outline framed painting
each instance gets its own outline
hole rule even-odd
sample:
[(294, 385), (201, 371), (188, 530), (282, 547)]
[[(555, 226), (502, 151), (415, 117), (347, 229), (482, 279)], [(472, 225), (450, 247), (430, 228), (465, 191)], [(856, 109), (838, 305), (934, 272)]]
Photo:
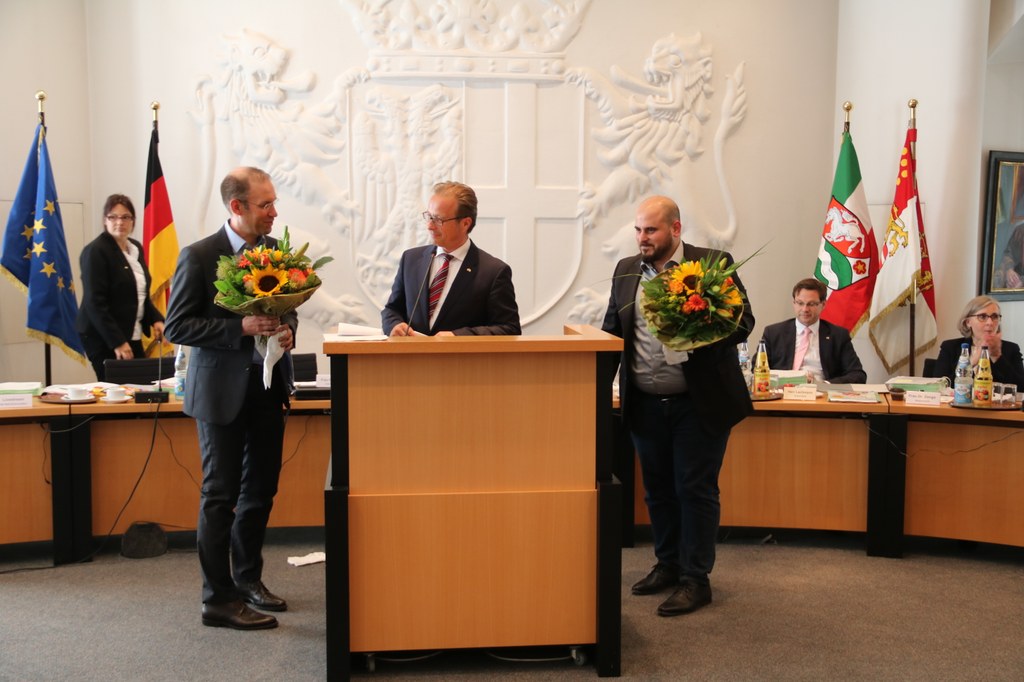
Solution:
[(1002, 300), (1024, 300), (1024, 152), (993, 151), (989, 156), (983, 239), (983, 250), (981, 256), (981, 292)]

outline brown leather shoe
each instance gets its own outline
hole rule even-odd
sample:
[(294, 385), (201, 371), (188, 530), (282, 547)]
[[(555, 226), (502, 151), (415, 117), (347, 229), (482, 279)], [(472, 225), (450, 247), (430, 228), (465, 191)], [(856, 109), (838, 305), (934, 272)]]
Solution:
[(227, 627), (240, 630), (252, 630), (277, 628), (278, 622), (275, 617), (255, 611), (239, 600), (222, 603), (203, 603), (202, 620), (203, 625), (214, 627)]
[(648, 575), (643, 579), (639, 581), (632, 586), (632, 594), (637, 595), (644, 595), (655, 594), (678, 584), (678, 570), (657, 564)]
[(657, 608), (657, 615), (665, 617), (670, 617), (690, 613), (712, 602), (712, 592), (709, 584), (698, 583), (693, 581), (684, 581), (676, 591)]
[(282, 612), (287, 610), (287, 605), (286, 601), (270, 592), (260, 580), (252, 583), (237, 584), (236, 589), (242, 600), (248, 604), (258, 609), (266, 611)]

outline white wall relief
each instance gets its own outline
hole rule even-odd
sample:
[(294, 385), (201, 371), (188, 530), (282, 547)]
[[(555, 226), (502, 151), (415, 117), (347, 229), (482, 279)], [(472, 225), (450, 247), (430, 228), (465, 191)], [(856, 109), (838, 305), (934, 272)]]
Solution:
[[(587, 227), (591, 227), (612, 208), (652, 192), (685, 197), (685, 183), (678, 182), (674, 169), (685, 159), (694, 160), (703, 153), (704, 128), (710, 117), (709, 103), (713, 93), (711, 48), (703, 45), (700, 33), (688, 38), (679, 38), (672, 34), (656, 41), (645, 63), (643, 79), (633, 76), (616, 66), (612, 66), (610, 79), (588, 68), (571, 69), (565, 79), (583, 88), (588, 98), (597, 104), (603, 127), (593, 131), (593, 138), (602, 148), (597, 157), (611, 172), (596, 188), (588, 183), (581, 196), (578, 212)], [(722, 162), (723, 141), (743, 122), (746, 110), (742, 63), (727, 80), (726, 92), (722, 102), (721, 117), (714, 141), (716, 171), (728, 215), (726, 228), (688, 224), (704, 233), (705, 242), (727, 247), (735, 237), (738, 225)], [(679, 202), (684, 212), (692, 207), (685, 202)]]
[(462, 137), (462, 103), (453, 90), (439, 85), (433, 85), (408, 95), (395, 88), (375, 87), (369, 89), (360, 104), (362, 109), (353, 116), (353, 186), (362, 208), (361, 215), (356, 218), (353, 245), (354, 262), (362, 290), (378, 308), (382, 308), (392, 285), (400, 254), (407, 248), (428, 243), (428, 234), (423, 228), (424, 197), (429, 195), (431, 186), (440, 179), (460, 177)]

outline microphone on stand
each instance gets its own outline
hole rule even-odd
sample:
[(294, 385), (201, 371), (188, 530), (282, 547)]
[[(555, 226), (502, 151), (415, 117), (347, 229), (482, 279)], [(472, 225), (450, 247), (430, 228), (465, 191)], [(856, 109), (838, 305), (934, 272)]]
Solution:
[[(424, 289), (429, 279), (433, 263), (437, 256), (436, 247), (432, 254), (415, 300), (409, 316), (408, 327), (410, 334), (414, 331), (411, 323)], [(428, 315), (428, 327), (429, 325), (429, 313)]]
[(162, 369), (163, 347), (163, 340), (160, 338), (160, 352), (158, 356), (157, 384), (155, 390), (145, 391), (137, 391), (135, 394), (135, 403), (165, 403), (169, 401), (169, 395), (162, 390)]

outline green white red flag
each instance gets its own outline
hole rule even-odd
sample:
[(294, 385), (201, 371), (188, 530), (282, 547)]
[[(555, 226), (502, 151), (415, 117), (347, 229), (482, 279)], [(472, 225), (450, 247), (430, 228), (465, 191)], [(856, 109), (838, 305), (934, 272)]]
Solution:
[(866, 202), (857, 155), (848, 128), (844, 130), (832, 191), (832, 196), (828, 206), (814, 276), (828, 287), (826, 303), (820, 316), (827, 321), (845, 328), (853, 335), (868, 317), (878, 266), (877, 248)]
[(917, 127), (909, 127), (902, 151), (893, 202), (883, 245), (882, 262), (871, 306), (870, 338), (887, 371), (891, 373), (910, 361), (910, 300), (916, 291), (914, 347), (916, 355), (936, 345), (937, 337), (933, 277), (930, 264), (916, 181), (916, 163), (913, 146), (917, 138)]

